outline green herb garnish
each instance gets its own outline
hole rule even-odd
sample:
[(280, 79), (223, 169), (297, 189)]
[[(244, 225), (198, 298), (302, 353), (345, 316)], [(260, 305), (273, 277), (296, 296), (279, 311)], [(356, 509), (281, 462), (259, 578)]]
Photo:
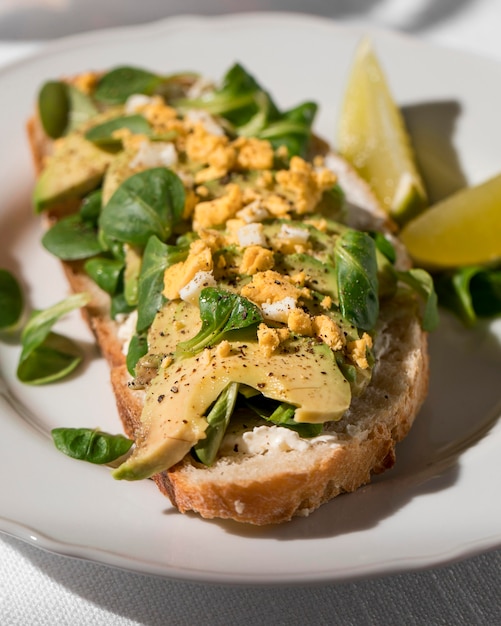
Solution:
[(133, 441), (120, 434), (114, 435), (96, 430), (84, 428), (55, 428), (51, 432), (54, 443), (58, 450), (70, 457), (78, 460), (82, 460), (96, 464), (109, 464), (126, 454), (130, 449), (133, 444)]
[(257, 324), (262, 321), (262, 315), (259, 308), (249, 300), (234, 293), (213, 287), (207, 287), (201, 291), (199, 303), (202, 326), (199, 332), (191, 339), (180, 343), (176, 350), (176, 357), (183, 356), (192, 356), (205, 348), (216, 344), (224, 339), (226, 335), (232, 331), (244, 329)]
[(82, 359), (80, 351), (77, 345), (69, 339), (51, 331), (54, 324), (62, 317), (68, 313), (87, 304), (90, 300), (90, 294), (80, 292), (42, 311), (35, 311), (24, 328), (21, 335), (22, 350), (17, 371), (18, 378), (22, 382), (35, 385), (48, 383), (62, 378), (75, 369)]

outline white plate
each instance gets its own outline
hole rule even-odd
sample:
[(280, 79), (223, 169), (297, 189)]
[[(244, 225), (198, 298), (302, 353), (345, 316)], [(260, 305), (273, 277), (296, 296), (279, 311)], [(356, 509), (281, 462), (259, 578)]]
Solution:
[[(399, 447), (397, 467), (355, 494), (338, 498), (309, 517), (275, 528), (250, 528), (229, 522), (210, 522), (176, 513), (150, 482), (131, 484), (113, 481), (106, 469), (70, 460), (54, 450), (49, 435), (50, 428), (61, 425), (98, 426), (115, 432), (119, 427), (105, 367), (77, 314), (62, 324), (62, 330), (82, 340), (89, 355), (84, 370), (70, 380), (41, 388), (22, 387), (14, 378), (19, 348), (13, 344), (0, 346), (0, 364), (5, 385), (0, 398), (2, 424), (0, 442), (0, 530), (50, 550), (138, 571), (197, 581), (244, 583), (328, 582), (440, 564), (501, 544), (501, 501), (499, 494), (501, 432), (496, 407), (499, 397), (500, 327), (484, 327), (468, 333), (447, 317), (431, 340), (432, 371), (430, 395), (409, 438)], [(237, 59), (269, 87), (284, 108), (307, 98), (321, 103), (317, 131), (333, 139), (337, 113), (353, 50), (364, 33), (311, 17), (272, 13), (212, 18), (180, 18), (137, 28), (95, 33), (57, 42), (33, 57), (1, 72), (2, 114), (0, 118), (0, 265), (9, 267), (22, 277), (32, 306), (45, 307), (67, 294), (60, 268), (39, 246), (39, 226), (30, 209), (32, 170), (23, 125), (31, 111), (39, 84), (48, 78), (127, 63), (165, 72), (192, 68), (217, 79)], [(427, 178), (435, 195), (457, 186), (461, 170), (468, 182), (477, 182), (501, 169), (501, 88), (501, 66), (479, 58), (459, 54), (387, 33), (370, 32), (399, 104), (405, 107)]]

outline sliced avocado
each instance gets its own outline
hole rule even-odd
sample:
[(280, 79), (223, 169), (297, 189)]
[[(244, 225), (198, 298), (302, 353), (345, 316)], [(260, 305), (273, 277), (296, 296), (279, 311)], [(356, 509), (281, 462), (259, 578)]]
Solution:
[(56, 144), (55, 152), (49, 159), (47, 165), (38, 179), (34, 191), (33, 199), (37, 212), (52, 207), (71, 198), (79, 198), (96, 188), (100, 183), (106, 170), (113, 158), (112, 154), (98, 148), (84, 138), (78, 132), (69, 135)]
[(285, 255), (276, 253), (275, 256), (276, 262), (275, 269), (280, 272), (290, 274), (298, 273), (304, 271), (306, 276), (305, 285), (309, 288), (323, 294), (331, 297), (336, 304), (338, 301), (338, 290), (335, 267), (329, 263), (325, 263), (308, 254), (298, 253)]
[(142, 260), (141, 252), (134, 246), (128, 244), (124, 244), (125, 258), (124, 283), (124, 294), (127, 304), (133, 306), (137, 305), (138, 299), (138, 283)]
[(148, 333), (148, 338), (149, 352), (157, 354), (168, 355), (174, 354), (177, 344), (197, 334), (200, 328), (201, 324), (200, 312), (199, 307), (181, 300), (174, 300), (166, 303), (156, 315)]
[(239, 382), (258, 390), (267, 397), (296, 406), (295, 418), (296, 422), (319, 423), (340, 419), (351, 403), (351, 387), (338, 368), (334, 354), (329, 347), (306, 338), (285, 341), (270, 357), (264, 355), (257, 343), (232, 342), (230, 355), (221, 356), (216, 348), (208, 349), (198, 356), (176, 361), (167, 368), (161, 368), (148, 389), (141, 419), (144, 436), (137, 444), (132, 455), (112, 473), (116, 479), (139, 480), (165, 470), (181, 460), (203, 436), (208, 424), (204, 415), (230, 382)]
[(114, 157), (106, 171), (103, 183), (103, 206), (106, 205), (109, 200), (118, 187), (128, 178), (140, 170), (140, 168), (131, 168), (130, 164), (136, 152), (135, 150), (129, 148), (119, 153)]

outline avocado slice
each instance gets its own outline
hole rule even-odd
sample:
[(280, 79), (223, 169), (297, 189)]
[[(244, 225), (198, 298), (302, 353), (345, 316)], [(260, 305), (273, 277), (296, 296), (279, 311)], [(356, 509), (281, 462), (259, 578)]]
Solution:
[(139, 480), (165, 470), (181, 460), (199, 440), (203, 439), (208, 424), (204, 416), (226, 386), (232, 382), (242, 383), (257, 390), (267, 397), (296, 406), (295, 420), (299, 422), (316, 423), (340, 419), (351, 403), (351, 387), (342, 374), (329, 347), (307, 338), (286, 340), (269, 358), (264, 355), (256, 342), (232, 342), (230, 354), (221, 357), (216, 348), (207, 349), (199, 355), (176, 361), (166, 368), (161, 368), (148, 389), (142, 416), (143, 436), (137, 443), (132, 455), (112, 473), (116, 479)]
[(103, 183), (103, 206), (107, 204), (113, 194), (125, 180), (140, 170), (142, 168), (131, 168), (130, 163), (137, 151), (129, 148), (121, 152), (115, 156), (106, 171)]
[(33, 198), (35, 207), (38, 212), (55, 206), (69, 199), (82, 197), (99, 185), (107, 168), (115, 155), (98, 148), (92, 143), (88, 141), (79, 133), (72, 133), (55, 144), (55, 152), (49, 159), (47, 165), (38, 179), (35, 188)]
[(287, 274), (292, 274), (304, 271), (306, 275), (305, 286), (322, 294), (330, 296), (335, 303), (339, 302), (336, 272), (334, 265), (328, 262), (324, 263), (310, 255), (302, 253), (296, 253), (287, 255), (275, 253), (276, 263), (275, 270)]

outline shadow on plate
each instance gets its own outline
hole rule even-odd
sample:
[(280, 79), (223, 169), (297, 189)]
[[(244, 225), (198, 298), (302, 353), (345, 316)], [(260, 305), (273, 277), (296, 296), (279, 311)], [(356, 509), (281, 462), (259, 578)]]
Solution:
[(456, 124), (461, 114), (461, 106), (457, 101), (449, 100), (445, 101), (429, 102), (402, 107), (403, 116), (411, 138), (419, 170), (423, 178), (428, 194), (430, 204), (437, 202), (457, 191), (466, 185), (466, 179), (461, 167), (458, 155), (454, 146), (454, 136)]

